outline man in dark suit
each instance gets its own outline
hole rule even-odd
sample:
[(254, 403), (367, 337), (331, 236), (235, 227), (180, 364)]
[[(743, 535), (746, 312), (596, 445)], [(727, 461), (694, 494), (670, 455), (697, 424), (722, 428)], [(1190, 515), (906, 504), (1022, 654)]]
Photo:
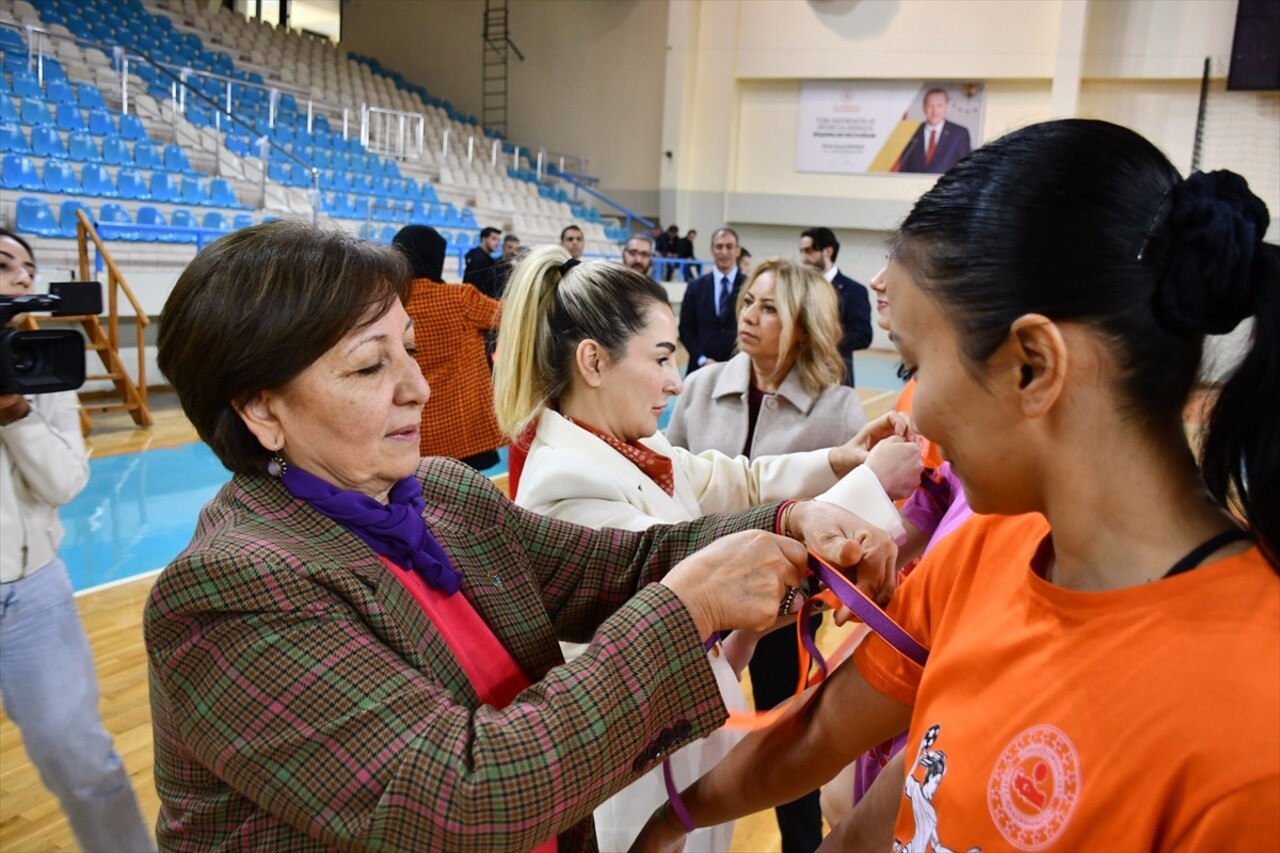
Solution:
[(844, 384), (854, 388), (853, 351), (868, 348), (872, 340), (872, 333), (868, 292), (864, 286), (840, 272), (836, 264), (840, 245), (831, 229), (824, 227), (805, 229), (800, 238), (800, 251), (803, 262), (819, 271), (835, 289), (839, 300), (840, 314), (843, 332), (839, 348), (846, 370)]
[(949, 95), (943, 88), (934, 88), (927, 91), (922, 102), (926, 121), (918, 128), (905, 148), (897, 171), (902, 172), (941, 174), (970, 152), (970, 137), (968, 129), (958, 124), (945, 120), (949, 106)]
[(734, 353), (737, 334), (736, 306), (738, 293), (745, 279), (737, 266), (739, 246), (738, 236), (732, 228), (723, 227), (713, 232), (712, 249), (715, 269), (691, 282), (687, 287), (681, 307), (679, 333), (681, 341), (689, 353), (688, 373), (706, 364), (728, 360)]
[(489, 271), (496, 263), (492, 256), (498, 247), (502, 233), (500, 229), (490, 226), (481, 230), (479, 244), (466, 254), (463, 281), (476, 286), (483, 291), (483, 285), (487, 280)]

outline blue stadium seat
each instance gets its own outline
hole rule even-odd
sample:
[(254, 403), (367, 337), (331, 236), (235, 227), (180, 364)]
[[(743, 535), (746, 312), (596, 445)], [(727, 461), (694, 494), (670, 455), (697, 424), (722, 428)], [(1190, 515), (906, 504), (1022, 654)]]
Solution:
[(390, 179), (400, 179), (402, 176), (398, 167), (395, 161), (389, 159), (384, 162), (383, 172), (384, 176)]
[[(101, 225), (132, 226), (132, 221), (126, 208), (117, 203), (105, 203), (101, 207), (97, 223)], [(128, 228), (103, 229), (103, 235), (107, 240), (115, 239), (120, 240), (135, 241), (139, 239), (139, 232)]]
[(204, 206), (212, 204), (209, 189), (201, 179), (184, 175), (181, 179), (181, 201), (185, 204), (191, 204)]
[(75, 104), (75, 95), (69, 83), (64, 78), (63, 80), (51, 79), (46, 76), (46, 100), (54, 104)]
[(82, 191), (85, 195), (97, 197), (116, 198), (118, 194), (109, 172), (100, 164), (87, 163), (82, 167), (81, 176)]
[(85, 130), (86, 126), (84, 118), (80, 108), (72, 103), (60, 103), (56, 109), (56, 124), (59, 129), (72, 132)]
[(231, 227), (226, 218), (221, 212), (215, 211), (206, 211), (203, 217), (202, 224), (202, 228), (223, 231), (230, 231)]
[(184, 150), (176, 144), (169, 144), (164, 147), (164, 167), (170, 171), (182, 174), (197, 174), (196, 170), (192, 167)]
[(111, 112), (104, 108), (90, 110), (89, 117), (89, 131), (95, 135), (102, 136), (117, 136), (119, 132)]
[(57, 238), (65, 236), (47, 202), (41, 198), (29, 196), (24, 196), (17, 199), (16, 212), (16, 231)]
[(216, 206), (230, 208), (244, 208), (247, 207), (239, 202), (229, 182), (223, 178), (213, 178), (210, 183), (210, 203)]
[(26, 44), (19, 33), (15, 30), (4, 28), (0, 28), (0, 49), (26, 52), (27, 48)]
[(439, 199), (435, 189), (434, 185), (426, 181), (421, 184), (421, 190), (420, 199), (434, 204), (439, 203)]
[(59, 193), (78, 194), (82, 192), (82, 188), (73, 168), (67, 160), (51, 159), (45, 161), (44, 174), (44, 182), (46, 191), (53, 193)]
[(53, 125), (54, 121), (46, 102), (35, 98), (27, 97), (22, 99), (21, 114), (21, 121), (25, 124), (33, 126), (44, 125)]
[(120, 118), (120, 133), (124, 138), (136, 141), (148, 140), (146, 132), (140, 120), (136, 115), (128, 114), (123, 114)]
[[(199, 224), (191, 211), (179, 208), (172, 211), (170, 218), (170, 226), (174, 228), (198, 228)], [(176, 234), (176, 242), (185, 243), (197, 243), (197, 234)]]
[(81, 107), (91, 109), (100, 109), (105, 108), (105, 104), (99, 90), (93, 84), (76, 84), (77, 100), (77, 104)]
[(44, 94), (35, 75), (24, 71), (14, 71), (12, 79), (12, 92), (18, 97), (44, 100)]
[(67, 158), (68, 152), (60, 134), (55, 127), (47, 125), (32, 127), (31, 142), (32, 153), (36, 156), (44, 157)]
[(252, 214), (243, 213), (236, 215), (233, 221), (233, 228), (237, 230), (242, 228), (249, 227), (255, 224)]
[(133, 161), (139, 169), (166, 169), (161, 147), (147, 139), (136, 142), (134, 148)]
[(43, 191), (44, 186), (34, 164), (30, 158), (22, 154), (11, 153), (5, 155), (1, 169), (3, 187), (7, 189), (25, 189), (39, 191)]
[(464, 226), (473, 227), (477, 226), (473, 211), (469, 208), (463, 208), (460, 214), (461, 220)]
[(77, 227), (78, 221), (76, 215), (76, 210), (83, 210), (91, 223), (93, 219), (92, 210), (82, 201), (75, 199), (63, 200), (60, 206), (59, 221), (60, 228), (66, 236), (73, 237), (77, 235)]
[(11, 122), (0, 124), (0, 152), (6, 153), (10, 152), (27, 154), (31, 151), (30, 145), (21, 127)]
[(117, 136), (108, 136), (103, 139), (102, 148), (102, 160), (108, 164), (134, 166), (134, 159), (125, 140)]
[(47, 86), (51, 82), (57, 82), (66, 83), (67, 79), (66, 75), (59, 61), (47, 55), (43, 58), (43, 76)]
[(153, 171), (151, 175), (150, 188), (151, 199), (167, 203), (175, 203), (181, 201), (181, 189), (178, 176), (171, 173), (160, 171)]
[(227, 150), (245, 157), (252, 156), (251, 151), (249, 138), (241, 135), (227, 134), (225, 142)]
[[(167, 230), (169, 226), (162, 213), (156, 207), (149, 205), (139, 206), (136, 212), (136, 225), (145, 227), (138, 229), (138, 239), (147, 241), (164, 242), (180, 242), (177, 235)], [(149, 230), (153, 228), (165, 230)]]
[(0, 122), (9, 123), (21, 122), (21, 115), (18, 109), (16, 108), (12, 99), (8, 93), (0, 93)]
[(379, 235), (379, 239), (381, 242), (390, 243), (393, 241), (398, 229), (392, 225), (387, 225), (382, 227)]
[(145, 179), (140, 171), (131, 167), (121, 167), (117, 173), (117, 193), (120, 198), (136, 200), (147, 200), (152, 198)]

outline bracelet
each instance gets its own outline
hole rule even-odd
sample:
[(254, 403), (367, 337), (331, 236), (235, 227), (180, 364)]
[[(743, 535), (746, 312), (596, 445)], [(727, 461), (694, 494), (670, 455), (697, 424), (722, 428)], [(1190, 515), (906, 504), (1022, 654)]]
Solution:
[(663, 815), (663, 819), (668, 821), (671, 826), (686, 834), (692, 833), (697, 827), (682, 800), (674, 780), (669, 760), (664, 760), (663, 765), (664, 784), (668, 795), (668, 800), (661, 808)]
[(797, 501), (791, 500), (784, 503), (781, 509), (777, 526), (780, 528), (780, 534), (790, 538), (795, 538), (791, 531), (790, 522), (791, 513)]

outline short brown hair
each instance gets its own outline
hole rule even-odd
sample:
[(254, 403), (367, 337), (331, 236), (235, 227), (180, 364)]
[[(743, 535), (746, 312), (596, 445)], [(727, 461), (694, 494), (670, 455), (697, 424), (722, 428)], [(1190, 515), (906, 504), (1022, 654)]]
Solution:
[(177, 392), (185, 414), (225, 466), (236, 473), (261, 473), (270, 457), (234, 410), (264, 390), (283, 388), (355, 328), (384, 316), (397, 299), (404, 300), (411, 279), (408, 264), (392, 247), (298, 222), (274, 221), (236, 231), (208, 246), (183, 270), (163, 308), (158, 339), (158, 366)]

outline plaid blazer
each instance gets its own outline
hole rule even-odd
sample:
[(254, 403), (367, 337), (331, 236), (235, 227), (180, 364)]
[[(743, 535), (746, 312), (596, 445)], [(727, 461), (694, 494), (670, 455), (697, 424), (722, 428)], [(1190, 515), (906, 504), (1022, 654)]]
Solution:
[[(420, 468), (429, 526), (464, 576), (462, 591), (533, 682), (502, 712), (482, 705), (439, 632), (396, 578), (361, 541), (268, 478), (236, 475), (201, 512), (193, 541), (159, 577), (145, 610), (158, 791), (162, 802), (156, 833), (162, 849), (276, 850), (381, 849), (468, 851), (526, 850), (555, 835), (561, 852), (595, 849), (591, 810), (678, 747), (719, 727), (727, 716), (691, 616), (667, 588), (651, 582), (691, 552), (732, 531), (773, 528), (777, 505), (641, 532), (597, 531), (537, 516), (512, 505), (487, 479), (448, 459), (425, 459)], [(556, 638), (592, 643), (572, 664), (564, 664)]]

